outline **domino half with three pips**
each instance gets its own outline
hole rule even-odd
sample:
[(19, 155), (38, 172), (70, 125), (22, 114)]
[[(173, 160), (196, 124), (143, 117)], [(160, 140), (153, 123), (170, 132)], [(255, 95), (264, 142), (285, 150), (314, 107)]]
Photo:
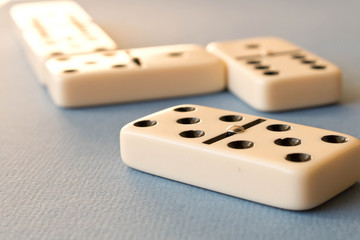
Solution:
[(341, 73), (339, 68), (335, 65), (291, 43), (280, 38), (272, 37), (260, 37), (231, 41), (210, 43), (206, 48), (212, 53), (224, 60), (227, 66), (228, 87), (230, 91), (250, 105), (255, 108), (262, 111), (279, 111), (316, 106), (338, 102), (341, 95)]
[(328, 200), (352, 185), (360, 178), (360, 141), (352, 136), (327, 130), (224, 110), (194, 105), (179, 105), (144, 117), (128, 124), (120, 131), (120, 144), (122, 160), (130, 167), (146, 172), (215, 191), (249, 200), (281, 208), (293, 210), (304, 210), (312, 208)]
[(12, 7), (10, 13), (15, 24), (19, 37), (29, 61), (38, 77), (40, 83), (45, 84), (47, 78), (44, 67), (45, 61), (53, 57), (65, 56), (82, 53), (92, 52), (115, 49), (117, 44), (106, 34), (78, 4), (72, 1), (45, 1), (43, 2), (21, 3)]

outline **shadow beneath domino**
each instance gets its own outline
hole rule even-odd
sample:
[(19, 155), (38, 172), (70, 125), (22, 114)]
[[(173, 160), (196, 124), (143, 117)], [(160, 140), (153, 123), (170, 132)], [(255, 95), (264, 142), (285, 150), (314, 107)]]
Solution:
[(349, 217), (358, 219), (360, 215), (360, 180), (347, 189), (331, 199), (320, 205), (312, 209), (304, 211), (299, 211), (299, 213), (303, 213), (305, 215), (311, 215), (316, 214), (317, 217), (328, 218), (334, 218), (335, 215), (341, 218), (349, 218)]

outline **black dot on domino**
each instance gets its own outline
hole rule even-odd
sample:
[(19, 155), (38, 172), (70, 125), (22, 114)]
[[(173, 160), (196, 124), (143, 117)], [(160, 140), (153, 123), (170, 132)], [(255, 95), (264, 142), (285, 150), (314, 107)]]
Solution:
[(221, 121), (228, 122), (237, 122), (242, 120), (243, 118), (241, 116), (237, 115), (227, 115), (223, 116), (219, 118)]
[(187, 131), (184, 131), (180, 133), (180, 136), (186, 138), (197, 138), (201, 137), (205, 135), (205, 132), (200, 130), (191, 130)]
[(315, 60), (311, 60), (305, 59), (301, 61), (303, 64), (311, 64), (315, 63)]
[(113, 65), (112, 68), (124, 68), (127, 66), (124, 64), (115, 64), (117, 65)]
[(301, 144), (301, 140), (296, 138), (279, 138), (274, 141), (275, 144), (281, 146), (296, 146)]
[(154, 126), (158, 123), (156, 121), (152, 120), (141, 120), (143, 121), (139, 121), (135, 123), (134, 122), (134, 126), (139, 127), (149, 127)]
[(181, 112), (188, 112), (196, 110), (195, 109), (195, 107), (178, 107), (180, 108), (175, 108), (174, 111)]
[(248, 49), (258, 49), (260, 45), (256, 43), (251, 43), (253, 44), (247, 44), (245, 47)]
[(262, 74), (270, 76), (278, 75), (279, 73), (279, 71), (268, 70), (270, 71), (266, 71)]
[(254, 143), (250, 141), (244, 140), (238, 140), (240, 141), (235, 141), (228, 143), (228, 147), (235, 149), (245, 149), (252, 148), (254, 145)]
[(305, 57), (305, 55), (301, 54), (296, 54), (292, 55), (292, 58), (297, 59), (304, 59)]
[(246, 62), (248, 63), (246, 64), (261, 64), (261, 61), (259, 60), (250, 60)]
[(195, 124), (200, 122), (200, 119), (198, 118), (192, 117), (188, 117), (190, 118), (182, 118), (177, 120), (177, 123), (182, 124)]
[(304, 153), (290, 153), (292, 154), (287, 154), (285, 158), (287, 160), (293, 162), (306, 162), (311, 160), (312, 159), (311, 155)]
[(286, 131), (290, 130), (292, 128), (288, 125), (284, 124), (275, 124), (267, 126), (267, 129), (271, 131), (279, 132)]
[(345, 137), (337, 135), (326, 135), (321, 138), (322, 141), (329, 143), (344, 143), (348, 141), (349, 140)]
[(256, 69), (262, 70), (265, 69), (269, 69), (269, 66), (267, 65), (256, 65), (255, 68)]
[(69, 57), (60, 57), (55, 60), (61, 61), (64, 61), (69, 60)]
[(65, 55), (61, 52), (54, 52), (50, 54), (52, 55), (51, 56), (55, 57), (58, 56)]
[(75, 69), (66, 69), (68, 70), (64, 70), (63, 73), (74, 73), (79, 71)]
[(312, 69), (321, 70), (326, 68), (326, 66), (324, 65), (312, 65), (311, 67)]
[(173, 57), (179, 57), (183, 56), (183, 52), (171, 52), (173, 53), (169, 53), (168, 56)]
[(96, 48), (95, 50), (96, 52), (100, 52), (108, 50), (108, 49), (101, 47), (100, 48)]

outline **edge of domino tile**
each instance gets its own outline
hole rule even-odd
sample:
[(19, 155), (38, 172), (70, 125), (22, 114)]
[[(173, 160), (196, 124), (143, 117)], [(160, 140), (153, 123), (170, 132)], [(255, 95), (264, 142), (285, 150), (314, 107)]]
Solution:
[(265, 36), (259, 36), (243, 38), (237, 38), (225, 40), (219, 40), (213, 41), (207, 44), (206, 47), (210, 52), (214, 47), (215, 47), (220, 44), (227, 44), (235, 42), (244, 42), (258, 40), (266, 41), (267, 40), (276, 40), (285, 43), (289, 45), (293, 45), (295, 49), (296, 48), (301, 48), (301, 47), (281, 37), (275, 36), (267, 35)]
[[(200, 44), (192, 43), (182, 43), (178, 44), (172, 44), (160, 45), (144, 47), (140, 47), (124, 49), (117, 49), (119, 50), (123, 50), (127, 52), (131, 55), (133, 53), (142, 52), (140, 53), (147, 54), (152, 53), (157, 50), (159, 49), (163, 50), (160, 52), (166, 52), (171, 50), (175, 47), (180, 48), (182, 48), (182, 51), (193, 50), (202, 50), (206, 51), (206, 47)], [(214, 55), (214, 56), (218, 58), (218, 57)]]

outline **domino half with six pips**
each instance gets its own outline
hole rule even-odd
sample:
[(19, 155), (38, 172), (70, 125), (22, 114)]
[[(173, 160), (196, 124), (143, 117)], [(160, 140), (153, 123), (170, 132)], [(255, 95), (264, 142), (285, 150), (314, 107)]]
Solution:
[(242, 99), (251, 106), (262, 111), (278, 111), (315, 106), (333, 103), (339, 101), (341, 93), (341, 73), (339, 68), (330, 62), (315, 55), (291, 43), (279, 38), (273, 37), (261, 37), (247, 39), (223, 42), (217, 42), (211, 43), (206, 47), (210, 52), (216, 55), (225, 61), (227, 66), (228, 87), (230, 91)]
[(352, 185), (360, 178), (360, 141), (352, 136), (327, 130), (224, 110), (194, 105), (179, 105), (144, 117), (130, 123), (123, 127), (120, 133), (120, 144), (122, 160), (130, 167), (146, 172), (189, 184), (245, 199), (281, 208), (293, 210), (304, 210), (312, 208), (328, 200)]
[(225, 78), (225, 66), (220, 59), (206, 51), (204, 47), (190, 44), (176, 45), (123, 50), (110, 51), (77, 55), (73, 56), (53, 58), (45, 63), (48, 74), (48, 90), (55, 104), (64, 107), (79, 107), (104, 104), (119, 103), (134, 101), (164, 98), (209, 93), (224, 90), (226, 85)]
[(46, 84), (46, 76), (44, 73), (44, 65), (45, 61), (54, 56), (63, 56), (98, 51), (116, 49), (116, 44), (98, 25), (94, 23), (90, 16), (76, 3), (72, 1), (46, 1), (42, 2), (22, 3), (12, 7), (10, 13), (15, 24), (20, 41), (23, 45), (24, 51), (41, 84)]

